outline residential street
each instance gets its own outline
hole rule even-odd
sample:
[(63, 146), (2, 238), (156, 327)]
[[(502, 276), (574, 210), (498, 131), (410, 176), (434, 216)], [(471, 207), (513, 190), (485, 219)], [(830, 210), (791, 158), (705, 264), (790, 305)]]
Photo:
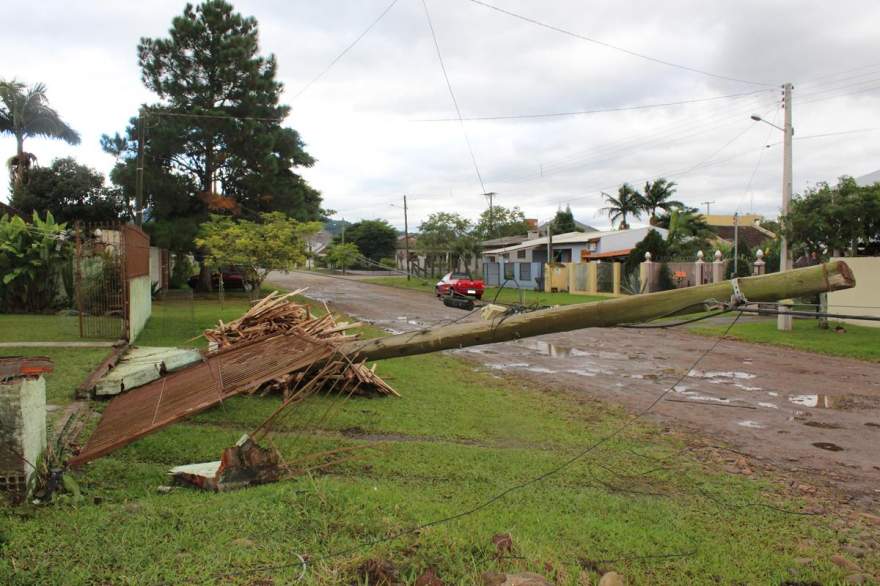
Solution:
[[(726, 442), (766, 465), (787, 471), (800, 481), (829, 486), (856, 498), (860, 506), (875, 507), (880, 498), (880, 457), (876, 448), (880, 439), (880, 364), (724, 340), (688, 376), (653, 409), (651, 417), (678, 430), (694, 432), (710, 439)], [(715, 342), (711, 338), (694, 335), (682, 330), (639, 330), (614, 328), (584, 330), (454, 351), (479, 367), (511, 373), (545, 385), (557, 385), (579, 390), (590, 396), (624, 405), (634, 411), (645, 408), (673, 383)], [(462, 318), (463, 311), (446, 307), (426, 293), (370, 284), (355, 277), (345, 278), (308, 273), (273, 273), (268, 280), (288, 289), (309, 287), (308, 296), (392, 332), (409, 331)], [(479, 319), (478, 312), (465, 319)]]

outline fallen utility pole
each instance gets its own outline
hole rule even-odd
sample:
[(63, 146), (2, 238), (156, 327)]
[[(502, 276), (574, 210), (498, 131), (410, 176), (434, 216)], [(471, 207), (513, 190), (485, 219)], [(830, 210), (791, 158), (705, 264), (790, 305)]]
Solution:
[[(618, 298), (590, 304), (581, 304), (497, 317), (489, 321), (452, 325), (366, 341), (339, 341), (338, 345), (327, 339), (316, 338), (307, 332), (292, 330), (279, 335), (274, 334), (207, 355), (204, 362), (184, 368), (117, 397), (107, 406), (95, 431), (84, 449), (68, 463), (74, 467), (107, 454), (161, 428), (218, 404), (230, 396), (249, 391), (269, 381), (290, 375), (313, 379), (315, 369), (340, 355), (349, 363), (413, 355), (592, 327), (608, 327), (650, 320), (691, 309), (705, 303), (729, 301), (734, 295), (734, 281), (648, 294)], [(773, 301), (854, 287), (855, 283), (851, 270), (842, 260), (785, 272), (738, 279), (738, 301)]]
[[(500, 317), (493, 320), (458, 324), (345, 344), (341, 350), (361, 360), (376, 360), (507, 341), (534, 336), (593, 327), (610, 327), (627, 323), (636, 323), (688, 310), (708, 301), (728, 302), (735, 293), (731, 280), (717, 283), (641, 295), (627, 296), (589, 304), (577, 304)], [(769, 301), (810, 295), (854, 287), (855, 280), (849, 267), (841, 260), (785, 272), (742, 278), (737, 281), (743, 298), (751, 302)]]

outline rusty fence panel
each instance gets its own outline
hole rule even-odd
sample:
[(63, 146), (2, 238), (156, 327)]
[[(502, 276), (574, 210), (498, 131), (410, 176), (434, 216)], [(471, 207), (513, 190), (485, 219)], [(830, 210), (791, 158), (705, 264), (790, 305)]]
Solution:
[(97, 224), (77, 223), (75, 229), (74, 282), (76, 307), (79, 318), (80, 337), (88, 338), (120, 339), (127, 336), (128, 299), (125, 275), (125, 234), (121, 224)]
[(70, 460), (71, 465), (76, 466), (107, 454), (168, 425), (220, 403), (226, 398), (257, 387), (265, 382), (324, 361), (337, 351), (330, 343), (293, 332), (234, 347), (205, 356), (203, 362), (169, 374), (148, 384), (118, 396), (111, 401), (88, 442), (79, 454)]

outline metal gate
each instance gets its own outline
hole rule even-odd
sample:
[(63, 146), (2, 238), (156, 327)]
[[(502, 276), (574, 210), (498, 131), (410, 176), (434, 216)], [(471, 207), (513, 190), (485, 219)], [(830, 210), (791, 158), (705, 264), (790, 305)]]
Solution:
[(128, 330), (128, 299), (126, 283), (125, 232), (121, 224), (98, 225), (77, 223), (75, 230), (75, 251), (74, 268), (76, 309), (79, 316), (80, 337), (113, 339), (126, 338)]

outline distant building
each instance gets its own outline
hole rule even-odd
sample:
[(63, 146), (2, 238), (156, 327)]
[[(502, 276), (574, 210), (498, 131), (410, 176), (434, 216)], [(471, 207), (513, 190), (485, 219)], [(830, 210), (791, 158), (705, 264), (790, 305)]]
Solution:
[(777, 239), (777, 234), (765, 228), (761, 225), (764, 220), (763, 216), (756, 214), (741, 214), (735, 219), (733, 215), (710, 214), (702, 216), (709, 227), (722, 239), (733, 244), (736, 231), (738, 234), (739, 242), (751, 248), (761, 245), (768, 240)]
[[(645, 227), (633, 229), (605, 231), (573, 232), (551, 236), (552, 262), (575, 263), (597, 261), (617, 261), (625, 259), (636, 245), (652, 230), (657, 231), (664, 239), (668, 233), (666, 229), (655, 227)], [(543, 236), (530, 239), (507, 247), (483, 251), (482, 255), (484, 279), (489, 286), (497, 285), (504, 280), (514, 281), (520, 288), (533, 289), (536, 285), (536, 279), (543, 277), (543, 268), (547, 260), (548, 236)]]

